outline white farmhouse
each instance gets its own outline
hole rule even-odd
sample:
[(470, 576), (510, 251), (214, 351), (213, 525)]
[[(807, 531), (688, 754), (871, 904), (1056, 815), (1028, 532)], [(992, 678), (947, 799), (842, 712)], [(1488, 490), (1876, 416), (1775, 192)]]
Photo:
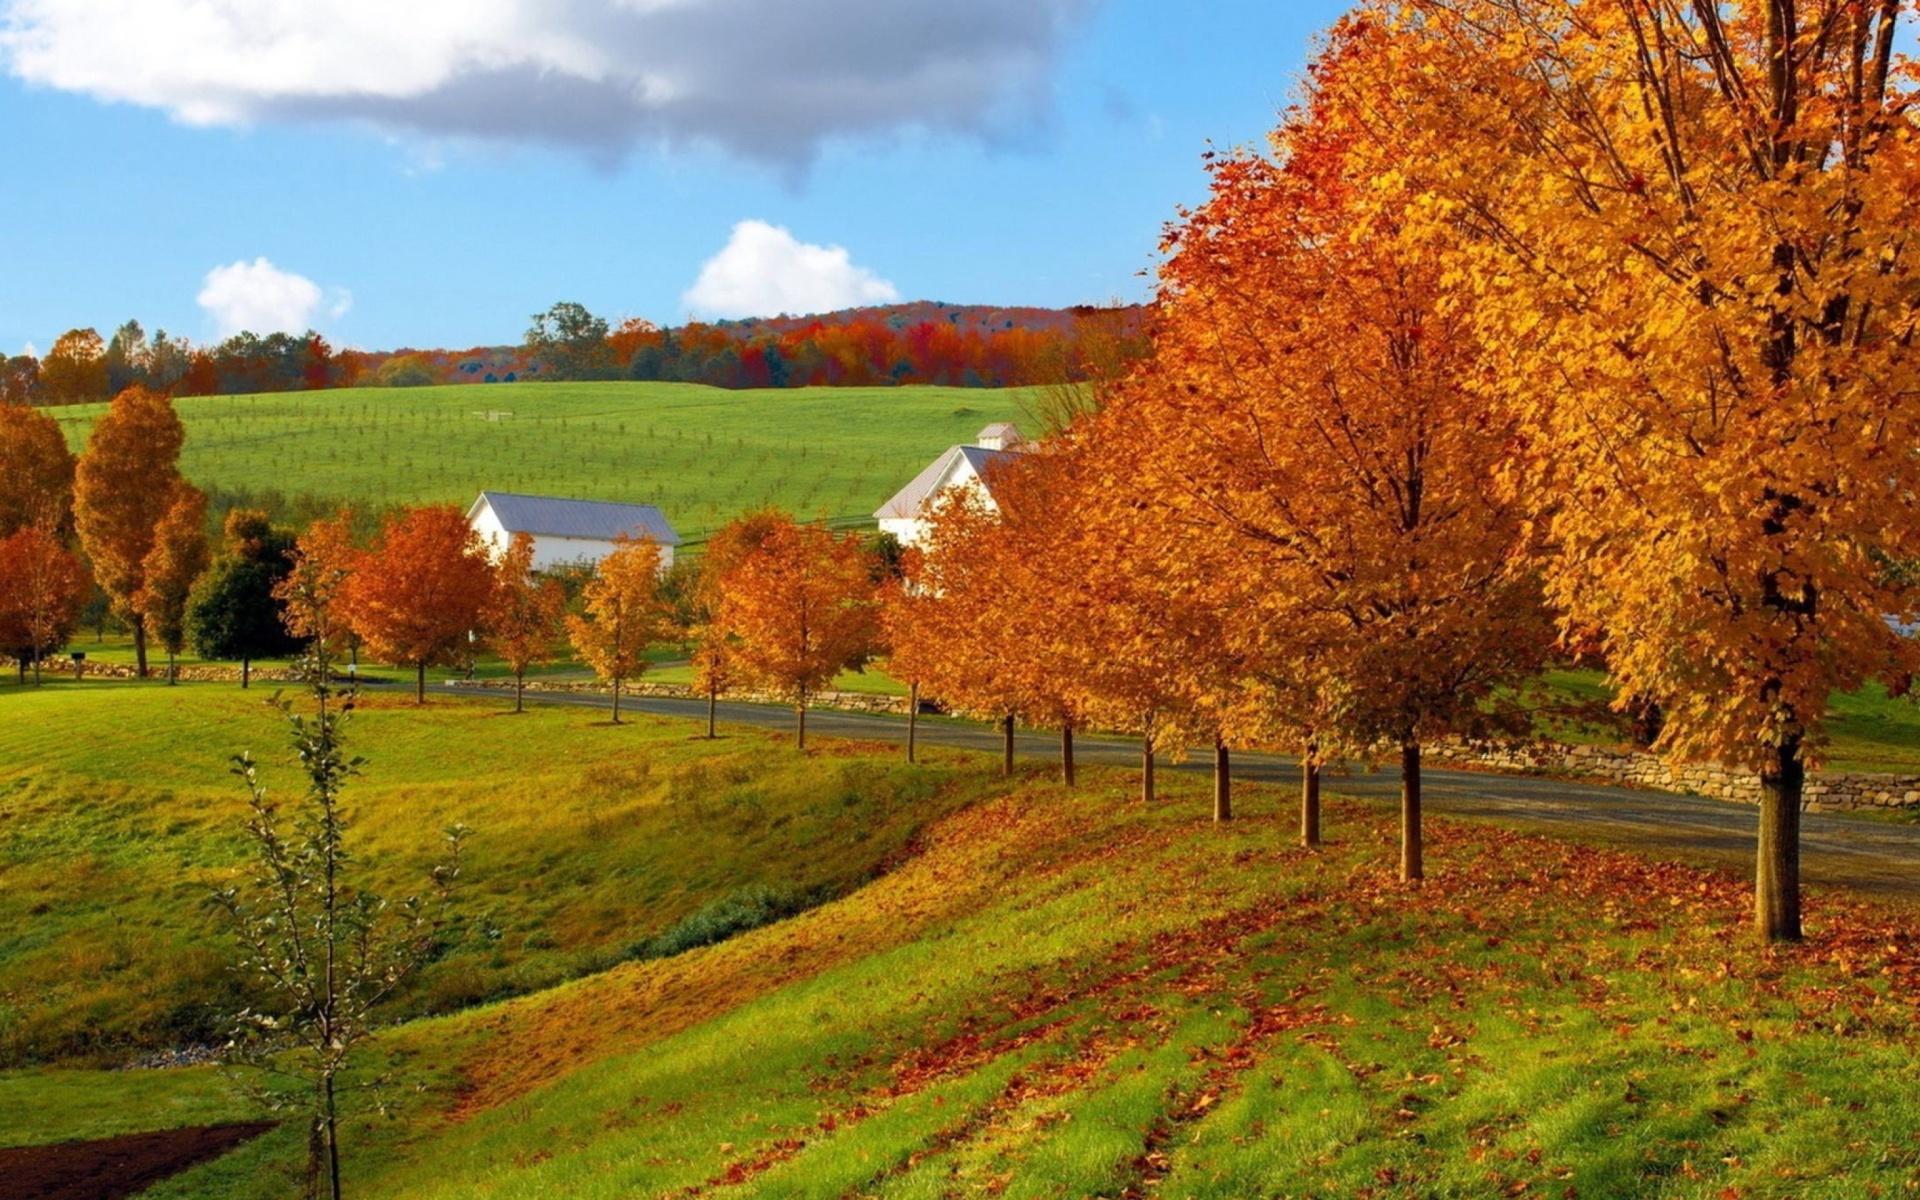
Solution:
[(918, 545), (926, 536), (928, 519), (939, 496), (953, 489), (971, 489), (982, 495), (989, 510), (995, 509), (988, 476), (993, 465), (1010, 459), (1027, 444), (1013, 423), (1002, 422), (987, 426), (977, 437), (976, 444), (951, 447), (896, 494), (875, 514), (882, 532), (892, 534), (903, 547)]
[(669, 567), (681, 540), (656, 506), (590, 501), (483, 491), (468, 512), (468, 522), (498, 555), (506, 549), (515, 533), (529, 533), (534, 539), (533, 568), (543, 570), (559, 565), (596, 563), (613, 551), (616, 537), (650, 538), (661, 547), (662, 568)]

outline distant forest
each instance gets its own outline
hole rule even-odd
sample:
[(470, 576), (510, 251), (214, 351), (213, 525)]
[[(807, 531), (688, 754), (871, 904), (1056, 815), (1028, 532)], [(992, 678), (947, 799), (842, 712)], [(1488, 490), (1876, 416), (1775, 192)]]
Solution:
[(563, 302), (536, 316), (521, 345), (380, 352), (333, 348), (321, 334), (239, 334), (213, 345), (197, 345), (130, 320), (105, 338), (92, 328), (68, 331), (42, 357), (20, 356), (0, 361), (0, 402), (57, 405), (100, 401), (133, 384), (177, 396), (278, 392), (343, 387), (401, 387), (461, 383), (509, 384), (545, 380), (665, 380), (734, 388), (911, 385), (1002, 387), (1082, 381), (1107, 374), (1146, 351), (1145, 310), (1142, 306), (1047, 308), (968, 306), (923, 302), (851, 309), (821, 315), (691, 323), (670, 329), (635, 319), (614, 326), (577, 304)]

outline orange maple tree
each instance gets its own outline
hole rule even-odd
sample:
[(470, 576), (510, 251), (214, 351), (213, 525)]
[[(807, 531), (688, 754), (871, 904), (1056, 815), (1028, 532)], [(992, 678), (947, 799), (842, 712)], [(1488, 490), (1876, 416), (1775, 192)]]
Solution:
[(352, 598), (350, 586), (361, 552), (354, 542), (351, 511), (343, 510), (334, 517), (314, 520), (296, 540), (288, 573), (272, 587), (272, 597), (284, 607), (284, 623), (289, 635), (316, 644), (333, 656), (353, 637), (350, 606)]
[(894, 669), (949, 707), (1001, 723), (1005, 771), (1012, 771), (1013, 728), (1020, 721), (1059, 731), (1063, 781), (1075, 783), (1073, 733), (1086, 726), (1093, 698), (1084, 672), (1090, 649), (1089, 631), (1101, 615), (1074, 532), (1084, 460), (1076, 444), (1064, 438), (990, 468), (983, 488), (957, 488), (937, 497), (928, 516), (926, 537), (907, 563), (903, 586), (890, 594), (887, 626)]
[(1485, 733), (1499, 689), (1537, 672), (1550, 641), (1549, 617), (1527, 566), (1536, 534), (1528, 498), (1499, 494), (1490, 483), (1504, 471), (1516, 436), (1515, 419), (1477, 386), (1486, 367), (1463, 316), (1474, 299), (1451, 284), (1443, 254), (1408, 228), (1412, 197), (1353, 153), (1354, 121), (1327, 82), (1342, 63), (1322, 59), (1306, 104), (1275, 132), (1275, 159), (1246, 154), (1215, 161), (1211, 200), (1169, 232), (1153, 387), (1139, 389), (1116, 417), (1155, 449), (1139, 481), (1198, 536), (1230, 545), (1241, 587), (1230, 608), (1246, 666), (1236, 688), (1289, 677), (1311, 683), (1318, 749), (1332, 741), (1364, 755), (1381, 746), (1398, 754), (1402, 777), (1402, 877), (1422, 878), (1421, 769), (1424, 746), (1443, 735)]
[(0, 652), (13, 658), (23, 683), (28, 664), (32, 664), (36, 686), (41, 681), (41, 661), (64, 645), (76, 630), (91, 584), (79, 559), (71, 552), (52, 527), (44, 525), (27, 525), (0, 539)]
[(496, 564), (496, 584), (484, 618), (488, 641), (514, 675), (516, 690), (516, 713), (524, 711), (524, 681), (527, 670), (535, 665), (552, 661), (554, 645), (564, 626), (566, 595), (560, 581), (533, 572), (534, 540), (530, 534), (515, 533), (508, 548)]
[(1911, 349), (1920, 273), (1911, 234), (1920, 221), (1920, 158), (1913, 63), (1900, 54), (1912, 6), (1885, 0), (1733, 0), (1719, 5), (1647, 0), (1380, 0), (1342, 27), (1335, 46), (1357, 62), (1351, 103), (1369, 114), (1377, 162), (1428, 198), (1421, 211), (1442, 237), (1460, 229), (1456, 270), (1480, 295), (1474, 314), (1483, 339), (1503, 347), (1498, 382), (1516, 406), (1531, 487), (1560, 497), (1551, 519), (1550, 591), (1573, 627), (1597, 629), (1622, 703), (1651, 699), (1665, 712), (1664, 748), (1757, 771), (1762, 785), (1753, 920), (1767, 938), (1799, 937), (1798, 825), (1806, 763), (1821, 751), (1829, 697), (1878, 677), (1900, 681), (1920, 666), (1920, 647), (1888, 626), (1920, 609), (1911, 575), (1887, 566), (1920, 558), (1920, 363)]
[(612, 723), (620, 724), (621, 683), (642, 673), (647, 665), (645, 650), (668, 635), (670, 624), (668, 609), (661, 594), (661, 551), (658, 544), (648, 538), (634, 539), (623, 535), (615, 540), (615, 549), (598, 563), (593, 577), (582, 591), (582, 614), (567, 616), (566, 625), (574, 648), (599, 677), (612, 683)]
[(884, 590), (883, 628), (891, 675), (909, 682), (916, 699), (922, 694), (935, 698), (948, 710), (997, 723), (1002, 735), (1002, 771), (1010, 777), (1014, 770), (1015, 733), (1023, 698), (1012, 677), (1000, 671), (1004, 659), (993, 624), (994, 607), (1000, 600), (985, 572), (973, 569), (984, 557), (998, 517), (977, 495), (959, 492), (945, 496), (930, 517), (926, 538), (903, 558), (904, 578), (899, 586)]
[(75, 522), (81, 546), (101, 587), (107, 592), (116, 613), (128, 622), (134, 634), (137, 669), (141, 677), (147, 676), (148, 623), (134, 603), (145, 582), (145, 562), (154, 544), (155, 531), (170, 503), (180, 477), (176, 464), (185, 439), (185, 429), (167, 397), (136, 386), (120, 393), (95, 425), (76, 467), (74, 491)]
[(415, 667), (417, 700), (424, 704), (426, 668), (459, 661), (470, 649), (492, 595), (495, 574), (485, 544), (457, 506), (441, 505), (405, 509), (388, 520), (370, 548), (356, 555), (345, 588), (345, 618), (376, 659)]
[[(856, 537), (836, 534), (820, 526), (799, 524), (785, 514), (761, 513), (743, 520), (722, 533), (721, 547), (739, 543), (742, 548), (715, 580), (720, 594), (714, 622), (731, 647), (731, 659), (743, 678), (789, 700), (796, 707), (798, 747), (805, 749), (806, 717), (811, 699), (844, 670), (862, 666), (872, 653), (877, 636), (875, 590), (867, 554)], [(749, 525), (757, 526), (751, 539), (744, 537)]]
[(168, 684), (177, 683), (177, 657), (186, 642), (188, 601), (194, 584), (210, 564), (211, 555), (206, 534), (207, 498), (200, 490), (182, 480), (177, 480), (159, 523), (155, 526), (153, 543), (142, 564), (142, 583), (132, 602), (150, 634), (157, 639), (168, 655)]
[(0, 404), (0, 536), (7, 536), (27, 526), (51, 524), (58, 536), (71, 534), (75, 457), (68, 448), (58, 422), (41, 410), (23, 405)]

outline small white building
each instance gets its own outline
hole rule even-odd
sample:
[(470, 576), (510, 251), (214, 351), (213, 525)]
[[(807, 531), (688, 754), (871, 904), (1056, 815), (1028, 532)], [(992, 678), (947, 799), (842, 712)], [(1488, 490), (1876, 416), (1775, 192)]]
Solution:
[(661, 547), (662, 569), (670, 565), (681, 540), (656, 506), (579, 500), (483, 491), (467, 513), (469, 523), (493, 549), (495, 555), (503, 553), (516, 533), (529, 533), (534, 539), (533, 569), (544, 570), (555, 566), (597, 563), (613, 551), (617, 537), (650, 538)]
[(1010, 459), (1027, 445), (1017, 426), (1006, 421), (987, 426), (977, 437), (976, 444), (951, 447), (911, 481), (875, 513), (881, 531), (892, 534), (903, 547), (918, 545), (926, 536), (928, 519), (940, 495), (953, 489), (974, 490), (983, 497), (989, 510), (995, 510), (988, 474), (993, 465)]

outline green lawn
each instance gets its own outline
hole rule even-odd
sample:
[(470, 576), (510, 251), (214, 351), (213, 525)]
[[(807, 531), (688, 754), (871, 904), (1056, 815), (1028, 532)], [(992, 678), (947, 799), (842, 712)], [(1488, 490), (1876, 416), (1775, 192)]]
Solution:
[[(758, 885), (799, 893), (855, 888), (932, 818), (959, 802), (951, 767), (801, 758), (769, 734), (743, 732), (709, 743), (687, 725), (642, 717), (614, 729), (595, 711), (550, 708), (514, 716), (496, 696), (483, 701), (436, 696), (426, 709), (385, 696), (366, 699), (350, 724), (351, 749), (369, 762), (348, 793), (359, 841), (392, 892), (420, 891), (441, 830), (459, 821), (473, 827), (468, 941), (429, 968), (395, 1012), (443, 1011), (484, 998), (530, 991), (607, 965), (717, 896)], [(0, 1067), (38, 1060), (123, 1062), (135, 1049), (214, 1037), (220, 1009), (238, 1006), (206, 895), (235, 875), (245, 794), (226, 769), (229, 757), (245, 749), (266, 765), (265, 780), (285, 796), (299, 786), (267, 688), (62, 681), (40, 689), (0, 688)]]
[[(402, 1121), (356, 1120), (348, 1127), (348, 1186), (358, 1194), (400, 1198), (705, 1194), (783, 1196), (1116, 1195), (1150, 1186), (1160, 1195), (1795, 1197), (1898, 1195), (1920, 1181), (1920, 1069), (1912, 1027), (1915, 942), (1908, 914), (1816, 897), (1808, 948), (1775, 954), (1746, 941), (1743, 886), (1727, 876), (1478, 827), (1434, 823), (1430, 883), (1416, 890), (1392, 882), (1393, 825), (1378, 809), (1334, 802), (1331, 846), (1315, 856), (1285, 847), (1284, 797), (1249, 788), (1246, 819), (1224, 828), (1208, 823), (1200, 783), (1180, 780), (1164, 806), (1144, 813), (1118, 773), (1098, 772), (1077, 795), (1029, 775), (1006, 795), (944, 818), (894, 871), (841, 902), (678, 959), (625, 965), (530, 997), (405, 1027), (385, 1043), (402, 1079)], [(49, 1104), (77, 1113), (111, 1109), (128, 1125), (218, 1114), (218, 1080), (193, 1072), (0, 1075), (0, 1105), (50, 1079)], [(299, 1138), (286, 1129), (153, 1191), (152, 1197), (266, 1197), (284, 1193)]]
[[(1020, 390), (932, 388), (833, 388), (732, 391), (691, 384), (623, 383), (476, 385), (183, 398), (175, 402), (188, 430), (182, 470), (198, 486), (255, 495), (308, 496), (365, 508), (420, 502), (470, 503), (482, 488), (658, 504), (684, 538), (698, 539), (744, 510), (772, 504), (804, 516), (862, 521), (947, 446), (969, 441), (986, 423), (1020, 419)], [(54, 409), (76, 451), (104, 405)]]

